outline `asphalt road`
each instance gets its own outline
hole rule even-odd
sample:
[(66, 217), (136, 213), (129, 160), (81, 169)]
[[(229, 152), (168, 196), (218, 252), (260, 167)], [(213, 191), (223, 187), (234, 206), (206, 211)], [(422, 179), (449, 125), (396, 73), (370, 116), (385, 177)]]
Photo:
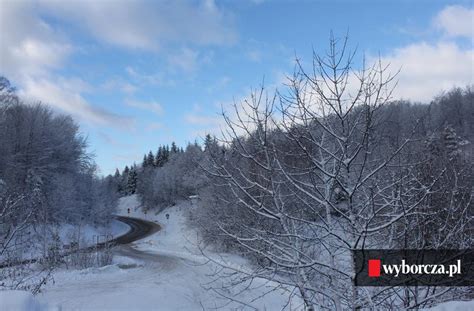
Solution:
[[(111, 241), (116, 244), (115, 245), (112, 250), (115, 255), (124, 256), (131, 258), (137, 259), (142, 263), (147, 265), (149, 269), (151, 269), (157, 273), (164, 269), (168, 271), (172, 270), (179, 264), (180, 260), (172, 255), (157, 254), (155, 253), (137, 249), (132, 243), (133, 242), (144, 238), (160, 230), (162, 228), (156, 223), (141, 219), (129, 217), (117, 216), (116, 219), (130, 226), (130, 231), (123, 235)], [(128, 265), (118, 266), (124, 268)]]
[(127, 233), (112, 240), (108, 243), (121, 244), (127, 244), (144, 238), (160, 230), (161, 229), (160, 225), (154, 222), (148, 221), (141, 219), (123, 216), (116, 216), (116, 219), (128, 225), (130, 229)]

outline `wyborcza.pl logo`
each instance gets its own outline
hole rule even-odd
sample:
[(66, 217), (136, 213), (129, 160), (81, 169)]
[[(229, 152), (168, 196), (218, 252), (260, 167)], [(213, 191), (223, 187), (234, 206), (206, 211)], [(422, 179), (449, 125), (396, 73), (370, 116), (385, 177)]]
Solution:
[(474, 286), (474, 250), (379, 250), (360, 250), (354, 251), (354, 257), (356, 268), (356, 285), (361, 286), (419, 286), (423, 285), (434, 286)]
[(385, 275), (390, 275), (396, 277), (402, 274), (404, 275), (409, 274), (415, 275), (430, 274), (435, 274), (446, 275), (452, 277), (456, 274), (461, 274), (461, 261), (462, 260), (458, 259), (455, 264), (446, 265), (440, 264), (409, 264), (403, 259), (400, 264), (382, 264), (380, 259), (368, 259), (368, 277), (380, 277), (382, 270)]

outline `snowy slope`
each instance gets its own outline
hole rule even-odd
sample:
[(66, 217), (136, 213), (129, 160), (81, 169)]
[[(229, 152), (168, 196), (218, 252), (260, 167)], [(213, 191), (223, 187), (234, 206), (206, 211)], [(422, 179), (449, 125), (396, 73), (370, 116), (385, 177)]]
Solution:
[[(162, 230), (147, 238), (127, 246), (120, 247), (115, 250), (114, 265), (98, 268), (92, 268), (80, 271), (59, 271), (54, 275), (55, 283), (49, 284), (39, 296), (40, 301), (54, 307), (60, 307), (64, 310), (200, 310), (221, 307), (225, 310), (274, 310), (287, 309), (298, 310), (298, 305), (287, 306), (288, 298), (287, 292), (275, 288), (275, 284), (267, 283), (257, 280), (252, 285), (251, 290), (238, 293), (233, 289), (223, 290), (223, 294), (248, 305), (244, 306), (235, 302), (228, 304), (229, 301), (214, 291), (205, 290), (210, 286), (210, 282), (216, 281), (215, 285), (222, 281), (215, 275), (216, 264), (203, 264), (208, 260), (200, 254), (197, 244), (197, 236), (195, 232), (186, 227), (184, 213), (192, 206), (187, 202), (171, 207), (156, 215), (149, 211), (146, 216), (139, 208), (139, 204), (135, 195), (120, 199), (120, 213), (127, 215), (127, 208), (131, 210), (130, 216), (137, 217), (159, 222), (162, 226)], [(213, 258), (220, 260), (245, 270), (245, 260), (237, 256), (214, 254)], [(255, 300), (267, 291), (272, 292), (263, 298)], [(164, 216), (169, 213), (169, 220)]]
[(46, 305), (39, 303), (30, 292), (17, 290), (10, 290), (6, 291), (0, 291), (0, 310), (5, 311), (44, 311), (49, 309)]
[[(80, 235), (85, 245), (80, 246), (89, 246), (94, 244), (99, 235), (100, 240), (107, 238), (108, 240), (126, 233), (130, 228), (125, 224), (117, 220), (112, 220), (108, 226), (100, 226), (85, 225), (81, 226), (80, 231)], [(70, 243), (71, 237), (78, 233), (78, 227), (67, 224), (63, 224), (58, 229), (61, 240), (63, 244)]]
[[(98, 237), (101, 243), (107, 239), (111, 239), (126, 233), (130, 228), (125, 224), (117, 220), (112, 220), (108, 226), (93, 226), (88, 224), (79, 226), (78, 225), (64, 224), (50, 226), (46, 232), (41, 236), (48, 236), (47, 240), (52, 241), (53, 239), (53, 232), (58, 235), (60, 241), (60, 245), (64, 246), (69, 244), (73, 241), (79, 241), (79, 248), (90, 246), (95, 244)], [(40, 257), (43, 255), (42, 242), (31, 244), (29, 248), (24, 250), (24, 254), (22, 254), (22, 259), (28, 259)], [(31, 239), (37, 239), (33, 233), (33, 229), (30, 230), (32, 234)]]

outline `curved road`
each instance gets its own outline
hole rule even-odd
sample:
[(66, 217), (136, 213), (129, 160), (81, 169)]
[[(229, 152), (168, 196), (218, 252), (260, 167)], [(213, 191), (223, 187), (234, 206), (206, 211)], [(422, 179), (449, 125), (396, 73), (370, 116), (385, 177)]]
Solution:
[(146, 237), (160, 230), (161, 226), (157, 223), (137, 218), (122, 216), (115, 216), (116, 219), (126, 224), (130, 227), (130, 230), (126, 233), (108, 242), (108, 243), (119, 244), (127, 244)]
[[(113, 239), (102, 243), (77, 250), (69, 251), (64, 253), (59, 256), (64, 257), (70, 255), (75, 252), (82, 251), (93, 251), (107, 247), (118, 245), (123, 245), (128, 244), (146, 237), (160, 230), (161, 226), (156, 223), (137, 218), (122, 216), (115, 216), (116, 219), (124, 223), (130, 227), (129, 231), (124, 234)], [(6, 264), (4, 263), (0, 263), (0, 269), (2, 268), (26, 264), (36, 263), (40, 258), (34, 258), (26, 260)]]

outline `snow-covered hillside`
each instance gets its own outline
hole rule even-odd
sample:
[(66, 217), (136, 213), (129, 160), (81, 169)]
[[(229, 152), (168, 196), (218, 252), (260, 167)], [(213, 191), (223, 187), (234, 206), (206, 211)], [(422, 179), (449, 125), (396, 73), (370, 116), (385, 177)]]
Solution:
[[(106, 226), (95, 226), (88, 224), (80, 225), (63, 224), (50, 226), (46, 232), (42, 233), (41, 240), (46, 236), (48, 241), (54, 241), (56, 234), (59, 239), (58, 244), (62, 247), (61, 251), (65, 251), (65, 248), (72, 243), (77, 243), (77, 247), (82, 248), (94, 245), (97, 241), (102, 242), (112, 239), (125, 233), (129, 230), (129, 227), (125, 224), (117, 220), (113, 220)], [(43, 253), (43, 243), (38, 242), (28, 246), (24, 251), (22, 259), (29, 259), (41, 257)], [(28, 239), (38, 239), (38, 237), (34, 235), (35, 230), (31, 229), (30, 230)]]
[[(128, 216), (127, 209), (131, 211), (130, 216), (160, 222), (162, 230), (149, 237), (126, 246), (118, 247), (115, 251), (114, 264), (100, 268), (91, 268), (79, 271), (59, 271), (54, 274), (54, 284), (48, 284), (38, 298), (41, 303), (63, 310), (200, 310), (221, 307), (225, 309), (263, 310), (298, 309), (297, 305), (288, 305), (287, 293), (282, 290), (275, 290), (274, 284), (255, 281), (250, 290), (237, 294), (235, 290), (223, 290), (222, 293), (247, 305), (231, 302), (212, 290), (207, 290), (208, 286), (220, 288), (218, 283), (209, 283), (214, 281), (221, 282), (215, 274), (216, 264), (206, 264), (207, 259), (201, 255), (196, 244), (198, 235), (186, 226), (184, 214), (192, 206), (187, 202), (183, 202), (158, 214), (151, 212), (144, 214), (139, 208), (139, 204), (135, 195), (120, 199), (120, 213)], [(221, 260), (245, 270), (245, 260), (237, 256), (212, 254), (215, 260)], [(264, 292), (272, 292), (263, 298), (257, 300)], [(169, 219), (165, 218), (168, 213)]]

